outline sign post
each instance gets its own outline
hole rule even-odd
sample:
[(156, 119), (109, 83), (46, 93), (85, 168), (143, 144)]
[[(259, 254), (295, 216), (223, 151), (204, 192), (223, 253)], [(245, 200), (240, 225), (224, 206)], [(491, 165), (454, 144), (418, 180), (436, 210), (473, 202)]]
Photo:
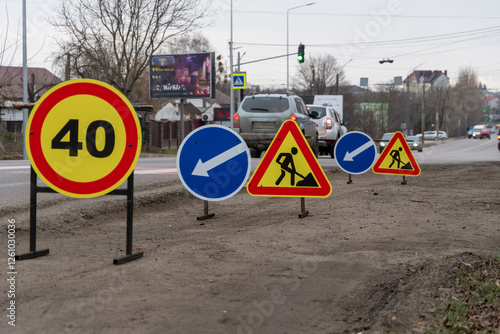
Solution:
[(305, 209), (305, 201), (304, 197), (328, 197), (333, 189), (306, 140), (303, 134), (295, 121), (288, 120), (283, 123), (255, 171), (248, 184), (247, 191), (254, 196), (271, 196), (294, 197), (301, 197), (301, 213), (298, 218), (306, 217), (308, 213)]
[(403, 176), (403, 180), (402, 184), (406, 184), (405, 176), (418, 176), (421, 171), (405, 139), (404, 135), (400, 132), (395, 132), (393, 136), (388, 143), (373, 166), (373, 173), (386, 174), (401, 175)]
[[(85, 79), (78, 79), (64, 82), (52, 88), (36, 103), (28, 119), (25, 142), (32, 169), (31, 181), (30, 240), (30, 253), (17, 256), (19, 260), (31, 258), (48, 254), (48, 250), (44, 251), (36, 251), (36, 193), (41, 192), (49, 193), (56, 192), (69, 196), (80, 198), (90, 198), (107, 194), (127, 196), (127, 256), (113, 263), (121, 264), (143, 256), (142, 252), (132, 255), (133, 189), (133, 171), (141, 150), (142, 134), (138, 118), (132, 105), (118, 90), (100, 81)], [(49, 187), (38, 187), (36, 179), (37, 174)], [(127, 189), (115, 189), (127, 179)]]
[(376, 153), (376, 146), (373, 140), (369, 136), (364, 133), (356, 131), (352, 131), (347, 133), (338, 140), (335, 147), (334, 152), (335, 157), (340, 168), (349, 174), (349, 179), (348, 184), (352, 183), (351, 174), (360, 174), (364, 173), (370, 169), (375, 161)]
[[(248, 178), (251, 167), (251, 160), (249, 150), (246, 144), (239, 134), (227, 127), (213, 124), (200, 127), (189, 133), (181, 144), (178, 152), (176, 161), (179, 178), (187, 190), (195, 196), (205, 201), (220, 201), (231, 197), (241, 190)], [(205, 216), (198, 219), (210, 218), (214, 215), (208, 215), (208, 203), (205, 203)]]

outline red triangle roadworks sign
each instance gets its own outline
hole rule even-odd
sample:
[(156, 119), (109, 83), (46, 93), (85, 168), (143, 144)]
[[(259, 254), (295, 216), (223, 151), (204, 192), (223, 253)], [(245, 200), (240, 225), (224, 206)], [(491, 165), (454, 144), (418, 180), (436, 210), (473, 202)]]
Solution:
[(418, 176), (420, 173), (420, 169), (408, 145), (404, 136), (401, 132), (396, 132), (386, 146), (373, 166), (372, 169), (374, 173), (383, 174)]
[(269, 147), (247, 185), (247, 191), (254, 196), (302, 197), (327, 197), (331, 194), (332, 188), (328, 180), (300, 129), (295, 121), (287, 120), (282, 125)]

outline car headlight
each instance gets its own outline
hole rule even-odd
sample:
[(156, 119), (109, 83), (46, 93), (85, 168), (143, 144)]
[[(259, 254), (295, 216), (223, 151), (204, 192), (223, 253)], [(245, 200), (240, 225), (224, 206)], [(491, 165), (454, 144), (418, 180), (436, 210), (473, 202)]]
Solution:
[(380, 143), (381, 148), (382, 147), (386, 146), (386, 143), (382, 143), (384, 142)]
[(417, 143), (413, 143), (413, 146), (416, 147), (419, 145)]

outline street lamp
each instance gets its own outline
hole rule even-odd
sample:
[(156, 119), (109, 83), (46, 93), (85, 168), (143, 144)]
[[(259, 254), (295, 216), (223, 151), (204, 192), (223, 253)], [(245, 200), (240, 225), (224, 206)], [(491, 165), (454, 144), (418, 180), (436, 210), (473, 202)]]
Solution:
[(348, 61), (343, 65), (339, 68), (336, 74), (336, 95), (339, 95), (339, 73), (346, 65), (352, 61), (352, 59), (351, 59)]
[(314, 2), (295, 7), (289, 8), (287, 11), (287, 56), (286, 54), (287, 62), (287, 94), (289, 91), (289, 13), (291, 10), (300, 8), (313, 5), (316, 3)]

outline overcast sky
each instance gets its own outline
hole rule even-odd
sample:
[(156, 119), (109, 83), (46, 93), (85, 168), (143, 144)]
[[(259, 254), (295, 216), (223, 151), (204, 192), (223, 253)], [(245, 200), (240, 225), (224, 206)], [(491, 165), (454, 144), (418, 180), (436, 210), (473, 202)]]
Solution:
[[(290, 83), (292, 83), (298, 66), (307, 66), (309, 55), (331, 54), (343, 65), (348, 79), (352, 85), (359, 85), (360, 77), (368, 77), (371, 88), (380, 83), (389, 83), (397, 76), (406, 77), (413, 69), (426, 70), (446, 70), (453, 84), (461, 67), (471, 66), (477, 71), (480, 81), (491, 89), (500, 90), (500, 0), (354, 0), (350, 1), (328, 0), (316, 0), (314, 5), (288, 10), (315, 1), (289, 0), (233, 0), (232, 13), (233, 20), (234, 64), (238, 51), (243, 55), (241, 63), (287, 54), (287, 16), (288, 21), (289, 53), (296, 52), (301, 41), (305, 46), (305, 64), (299, 65), (294, 55), (289, 58)], [(54, 15), (52, 7), (56, 0), (26, 0), (28, 9), (28, 53), (31, 66), (43, 66), (52, 69), (48, 56), (54, 47), (53, 37), (57, 37), (46, 18)], [(216, 52), (229, 59), (230, 22), (231, 14), (230, 0), (213, 0), (213, 7), (216, 13), (211, 19), (212, 25), (201, 32), (209, 39)], [(287, 78), (287, 64), (285, 56), (277, 59), (242, 65), (241, 70), (246, 72), (249, 84), (271, 85), (285, 87)], [(21, 0), (0, 0), (0, 34), (12, 41), (21, 36)], [(18, 51), (12, 61), (8, 58), (3, 58), (2, 65), (22, 65), (22, 51), (19, 43)], [(393, 59), (393, 63), (378, 63), (383, 59)]]

